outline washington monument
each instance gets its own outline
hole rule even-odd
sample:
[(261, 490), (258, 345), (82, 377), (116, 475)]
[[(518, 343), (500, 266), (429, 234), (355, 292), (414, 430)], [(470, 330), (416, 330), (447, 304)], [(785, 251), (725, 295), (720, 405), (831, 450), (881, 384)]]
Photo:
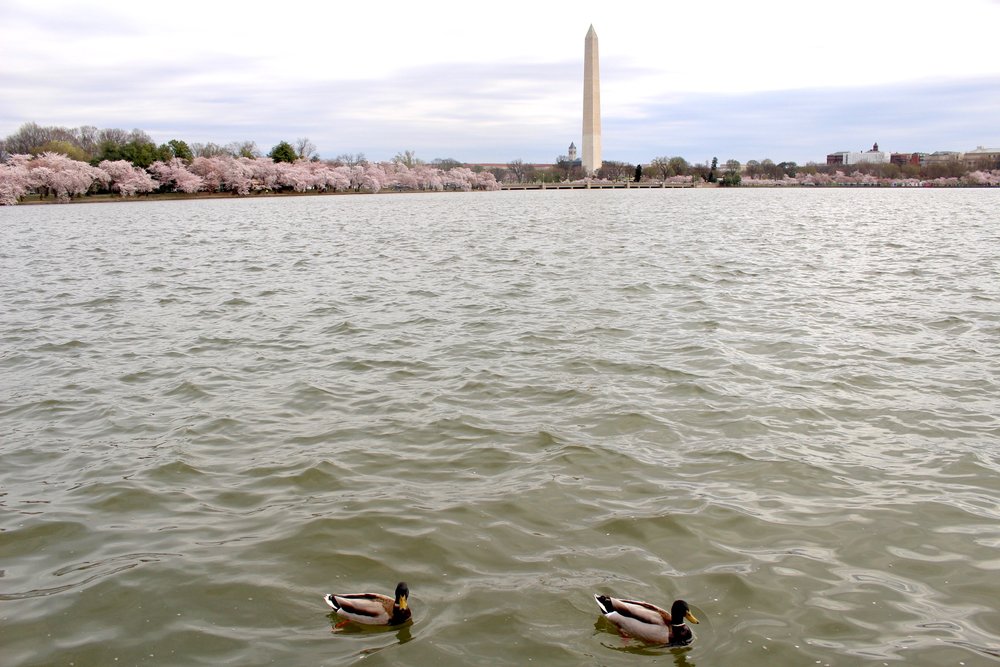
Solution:
[(581, 163), (585, 175), (591, 175), (602, 166), (601, 149), (600, 85), (599, 72), (598, 38), (592, 24), (585, 38), (584, 73), (583, 117), (583, 130)]

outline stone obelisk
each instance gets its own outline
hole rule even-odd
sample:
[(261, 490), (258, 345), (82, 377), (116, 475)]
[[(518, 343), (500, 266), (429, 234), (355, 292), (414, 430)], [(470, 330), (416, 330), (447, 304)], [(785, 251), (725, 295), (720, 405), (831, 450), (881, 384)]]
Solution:
[(581, 157), (582, 167), (585, 175), (591, 175), (602, 166), (601, 149), (600, 83), (599, 72), (598, 38), (592, 24), (585, 38), (584, 73), (583, 121), (582, 153)]

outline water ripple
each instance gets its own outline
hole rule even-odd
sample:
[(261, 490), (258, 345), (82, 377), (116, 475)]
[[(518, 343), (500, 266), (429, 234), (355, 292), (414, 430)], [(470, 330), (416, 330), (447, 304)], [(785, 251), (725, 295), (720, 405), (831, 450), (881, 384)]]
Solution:
[[(0, 384), (0, 636), (5, 665), (171, 663), (296, 664), (308, 662), (627, 664), (639, 655), (688, 664), (847, 664), (876, 660), (918, 666), (995, 664), (999, 657), (1000, 475), (1000, 263), (993, 190), (858, 191), (605, 191), (220, 200), (2, 209), (0, 258)], [(598, 621), (592, 592), (691, 602), (702, 621), (695, 646), (679, 653), (629, 644)], [(417, 621), (405, 631), (365, 632), (335, 627), (318, 595), (330, 590), (387, 589), (403, 577), (410, 582)]]

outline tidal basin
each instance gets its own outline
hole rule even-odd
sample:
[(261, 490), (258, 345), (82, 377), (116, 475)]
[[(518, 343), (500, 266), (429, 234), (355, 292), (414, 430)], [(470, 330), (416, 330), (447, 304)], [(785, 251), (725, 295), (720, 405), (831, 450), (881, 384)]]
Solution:
[[(143, 665), (527, 665), (994, 665), (1000, 657), (1000, 190), (842, 189), (542, 191), (105, 203), (0, 208), (0, 661), (5, 667)], [(594, 592), (664, 604), (683, 597), (701, 621), (690, 649), (655, 648), (622, 639), (599, 615)], [(396, 630), (336, 629), (321, 596), (329, 592), (390, 591), (399, 579), (409, 582), (414, 623)]]

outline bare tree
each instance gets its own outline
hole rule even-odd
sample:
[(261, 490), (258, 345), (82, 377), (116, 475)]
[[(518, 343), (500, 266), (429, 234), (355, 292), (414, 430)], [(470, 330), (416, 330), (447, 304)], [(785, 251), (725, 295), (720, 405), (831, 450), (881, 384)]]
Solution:
[(5, 138), (2, 143), (4, 151), (10, 154), (25, 154), (36, 152), (38, 148), (49, 142), (58, 141), (68, 141), (75, 145), (76, 141), (72, 131), (59, 127), (44, 127), (32, 122), (22, 124), (18, 131)]
[(367, 163), (366, 156), (362, 153), (353, 154), (345, 153), (337, 156), (333, 161), (335, 164), (345, 166), (358, 166)]
[(294, 146), (300, 159), (318, 160), (319, 156), (316, 145), (311, 140), (305, 137), (296, 139)]
[(526, 166), (522, 159), (517, 159), (507, 163), (507, 171), (511, 181), (515, 183), (524, 183), (527, 172)]
[(460, 167), (464, 164), (452, 158), (437, 158), (431, 161), (431, 165), (443, 171), (448, 171), (457, 167)]
[(625, 180), (634, 172), (635, 166), (628, 163), (617, 161), (604, 161), (601, 168), (597, 172), (598, 177), (612, 181)]
[(227, 153), (235, 157), (242, 157), (254, 159), (262, 156), (261, 152), (254, 141), (247, 140), (240, 142), (232, 142), (226, 145), (224, 149)]
[(562, 180), (570, 180), (572, 176), (575, 176), (577, 171), (582, 171), (578, 166), (577, 162), (571, 159), (566, 155), (559, 155), (556, 160), (553, 171), (559, 175)]
[(400, 164), (410, 168), (423, 164), (423, 162), (416, 157), (414, 151), (411, 150), (407, 150), (398, 154), (393, 158), (393, 162)]
[(99, 145), (98, 137), (100, 131), (94, 126), (81, 126), (76, 132), (78, 144), (83, 150), (90, 154), (96, 153)]
[(657, 173), (662, 181), (674, 175), (672, 166), (670, 162), (670, 158), (666, 156), (655, 157), (651, 162), (649, 166), (656, 175)]
[(129, 134), (125, 143), (132, 142), (138, 144), (153, 144), (153, 141), (149, 134), (142, 130), (135, 127)]
[(105, 128), (98, 131), (97, 136), (98, 145), (108, 143), (116, 145), (122, 145), (126, 143), (130, 140), (130, 133), (120, 128)]
[(204, 143), (194, 143), (190, 145), (192, 154), (196, 157), (205, 157), (207, 158), (231, 155), (226, 149), (212, 142)]

